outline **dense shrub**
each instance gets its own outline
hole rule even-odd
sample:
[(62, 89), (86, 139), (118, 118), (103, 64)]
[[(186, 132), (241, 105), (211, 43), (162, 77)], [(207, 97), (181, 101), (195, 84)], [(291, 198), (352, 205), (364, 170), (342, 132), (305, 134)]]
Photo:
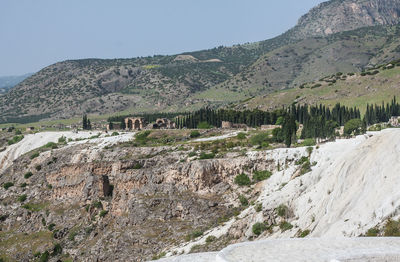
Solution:
[(237, 175), (234, 179), (234, 181), (237, 185), (242, 186), (247, 186), (251, 184), (250, 178), (245, 174), (244, 173)]
[(206, 243), (210, 243), (215, 241), (217, 238), (215, 236), (211, 235), (206, 238)]
[(200, 122), (197, 127), (197, 128), (202, 129), (208, 129), (212, 128), (212, 125), (208, 124), (210, 123), (204, 122)]
[(199, 159), (212, 159), (216, 156), (215, 155), (214, 153), (208, 153), (202, 152), (200, 155)]
[(241, 195), (239, 195), (239, 200), (242, 206), (248, 206), (249, 203), (248, 202), (247, 198), (245, 196)]
[(26, 179), (30, 178), (33, 174), (33, 173), (29, 171), (30, 172), (26, 172), (24, 175), (25, 180)]
[(278, 216), (282, 217), (286, 217), (288, 215), (289, 209), (286, 205), (281, 204), (281, 205), (278, 206), (275, 210)]
[(143, 132), (139, 132), (139, 133), (135, 135), (135, 140), (141, 144), (146, 144), (147, 140), (148, 142), (148, 137), (151, 133), (151, 131), (147, 130)]
[(284, 221), (280, 223), (279, 226), (282, 232), (284, 232), (293, 228), (293, 224), (292, 226), (289, 222), (286, 221)]
[(237, 138), (240, 140), (242, 140), (246, 138), (246, 134), (242, 132), (240, 132), (239, 134), (238, 132)]
[(47, 262), (49, 260), (50, 256), (49, 252), (48, 251), (44, 251), (46, 252), (42, 253), (39, 259), (39, 262)]
[(63, 144), (66, 143), (66, 137), (65, 136), (61, 136), (58, 140), (58, 144), (59, 143)]
[(186, 241), (190, 241), (190, 240), (194, 239), (203, 235), (203, 232), (199, 230), (196, 230), (186, 236), (185, 239)]
[(190, 137), (191, 138), (196, 138), (200, 136), (200, 132), (196, 130), (192, 131), (191, 130)]
[(3, 188), (7, 190), (9, 188), (15, 185), (13, 184), (15, 183), (9, 182), (7, 182), (3, 184)]
[(252, 227), (252, 232), (256, 235), (258, 236), (267, 229), (267, 227), (264, 223), (259, 222), (255, 223)]
[(358, 119), (352, 119), (345, 123), (344, 128), (344, 134), (349, 135), (353, 134), (354, 133), (355, 135), (359, 134), (361, 130), (363, 125), (362, 120)]
[(53, 249), (52, 256), (56, 256), (62, 254), (62, 248), (60, 244), (58, 243), (54, 245)]
[(310, 230), (303, 230), (305, 231), (301, 231), (299, 235), (299, 238), (303, 238), (307, 236), (308, 234), (309, 236)]
[(100, 210), (99, 216), (102, 217), (103, 217), (108, 214), (108, 211), (104, 210), (102, 210), (101, 212)]
[(265, 171), (254, 171), (253, 176), (253, 181), (257, 182), (265, 180), (269, 178), (270, 176), (271, 178), (272, 173), (269, 171), (267, 170), (263, 170)]
[(269, 134), (267, 133), (260, 133), (256, 135), (255, 135), (250, 138), (250, 143), (254, 146), (259, 145), (257, 146), (264, 147), (264, 148), (269, 146)]
[(22, 135), (17, 135), (12, 138), (13, 139), (8, 140), (8, 145), (11, 145), (17, 143), (23, 139), (25, 137)]
[(400, 221), (397, 221), (389, 219), (386, 223), (384, 227), (384, 236), (396, 236), (396, 237), (400, 236)]
[(42, 167), (40, 166), (42, 165), (37, 164), (39, 165), (35, 165), (35, 169), (38, 171), (40, 171)]
[(18, 198), (19, 203), (20, 202), (24, 202), (27, 198), (27, 195), (26, 194), (22, 194), (24, 195), (20, 195)]
[(379, 236), (377, 235), (381, 232), (380, 231), (378, 228), (374, 227), (375, 228), (371, 228), (367, 231), (366, 236), (369, 237), (374, 237)]
[(57, 144), (53, 142), (48, 142), (47, 144), (43, 146), (43, 148), (47, 148), (56, 149), (58, 148)]
[(115, 131), (110, 135), (113, 136), (118, 136), (119, 134), (119, 133)]
[(195, 156), (198, 154), (196, 152), (192, 151), (193, 152), (189, 152), (188, 156), (191, 157)]
[(39, 156), (39, 152), (34, 152), (30, 157), (30, 159), (33, 159)]

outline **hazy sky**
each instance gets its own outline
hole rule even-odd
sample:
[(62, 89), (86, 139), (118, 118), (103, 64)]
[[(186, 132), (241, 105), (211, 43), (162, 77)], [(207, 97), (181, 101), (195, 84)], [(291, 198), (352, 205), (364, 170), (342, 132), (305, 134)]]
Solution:
[(323, 0), (0, 0), (0, 76), (21, 74), (37, 71), (46, 66), (62, 60), (84, 58), (125, 58), (158, 54), (173, 54), (210, 48), (222, 45), (228, 46), (235, 44), (264, 40), (280, 34), (296, 24), (298, 18)]

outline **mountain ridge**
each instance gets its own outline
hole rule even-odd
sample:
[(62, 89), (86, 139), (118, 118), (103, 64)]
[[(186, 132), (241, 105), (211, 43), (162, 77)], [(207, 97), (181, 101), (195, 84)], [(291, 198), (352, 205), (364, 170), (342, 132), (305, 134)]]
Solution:
[[(78, 116), (84, 113), (95, 114), (112, 114), (118, 112), (138, 112), (192, 110), (204, 106), (222, 106), (254, 96), (262, 95), (282, 89), (294, 87), (324, 75), (341, 71), (361, 71), (364, 67), (378, 64), (397, 57), (398, 50), (382, 44), (376, 41), (388, 41), (376, 27), (383, 26), (383, 32), (389, 32), (388, 38), (394, 36), (390, 31), (390, 26), (399, 23), (400, 3), (393, 0), (371, 0), (365, 1), (343, 0), (336, 0), (322, 3), (300, 18), (298, 23), (295, 27), (275, 38), (250, 44), (221, 47), (173, 55), (120, 59), (94, 59), (68, 60), (48, 66), (16, 86), (13, 90), (0, 98), (0, 122), (26, 122), (44, 119), (62, 119)], [(317, 60), (328, 65), (332, 64), (330, 69), (320, 72), (320, 68), (302, 66), (302, 56), (298, 56), (297, 45), (301, 46), (301, 41), (314, 41), (305, 39), (319, 38), (329, 46), (329, 41), (342, 32), (352, 32), (351, 36), (341, 35), (345, 39), (357, 35), (357, 30), (366, 31), (365, 25), (373, 25), (371, 36), (374, 40), (373, 47), (357, 53), (358, 48), (353, 41), (352, 46), (346, 49), (349, 56), (344, 58), (350, 61), (352, 57), (363, 60), (355, 65), (345, 65), (345, 70), (341, 69), (341, 61), (336, 61), (332, 50), (325, 48), (328, 60), (323, 61), (311, 50), (307, 57), (317, 56)], [(278, 66), (281, 59), (286, 60), (289, 67), (271, 68), (262, 60), (271, 55), (272, 50), (287, 50), (291, 44), (297, 53), (275, 55)], [(221, 101), (212, 95), (226, 90)], [(365, 32), (362, 41), (372, 44)], [(256, 74), (268, 75), (267, 83)], [(355, 10), (348, 18), (349, 8)], [(320, 43), (317, 48), (324, 50)], [(390, 56), (384, 59), (381, 54)], [(336, 24), (331, 21), (343, 21)], [(328, 23), (330, 30), (326, 31)]]

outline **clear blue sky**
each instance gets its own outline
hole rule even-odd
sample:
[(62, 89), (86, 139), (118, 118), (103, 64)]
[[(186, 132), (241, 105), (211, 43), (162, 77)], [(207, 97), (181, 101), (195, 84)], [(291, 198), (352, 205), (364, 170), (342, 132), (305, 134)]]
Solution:
[(173, 54), (210, 48), (222, 45), (229, 46), (235, 44), (264, 40), (280, 34), (295, 25), (299, 17), (324, 0), (0, 0), (0, 76), (21, 74), (37, 71), (44, 67), (56, 62), (69, 59), (90, 58), (125, 58), (158, 54)]

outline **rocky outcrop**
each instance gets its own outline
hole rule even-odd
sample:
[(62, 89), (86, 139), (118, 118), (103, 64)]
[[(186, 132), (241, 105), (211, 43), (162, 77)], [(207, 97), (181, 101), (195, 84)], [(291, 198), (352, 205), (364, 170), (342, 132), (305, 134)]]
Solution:
[(325, 36), (339, 32), (348, 31), (367, 26), (384, 25), (393, 25), (400, 22), (400, 2), (396, 0), (370, 0), (366, 1), (362, 0), (334, 0), (322, 3), (300, 18), (297, 25), (291, 30), (292, 37), (300, 39), (317, 36)]

